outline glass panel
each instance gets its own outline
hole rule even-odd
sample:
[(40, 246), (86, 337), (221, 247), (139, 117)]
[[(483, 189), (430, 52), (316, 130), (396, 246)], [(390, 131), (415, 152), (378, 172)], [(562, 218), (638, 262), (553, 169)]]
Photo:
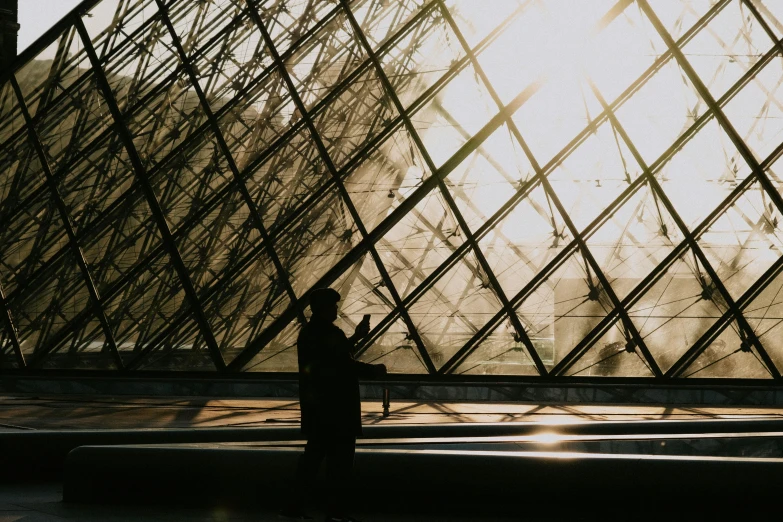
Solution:
[(772, 29), (778, 37), (783, 36), (783, 5), (775, 0), (754, 0), (754, 4), (766, 22), (770, 25)]
[[(301, 117), (293, 102), (282, 78), (278, 72), (274, 71), (259, 81), (254, 80), (252, 86), (231, 104), (231, 108), (218, 115), (218, 123), (225, 140), (240, 171), (244, 171), (255, 166), (257, 161), (263, 160), (269, 153), (269, 148), (274, 144), (295, 125), (300, 123)], [(296, 140), (296, 137), (288, 137), (285, 142)]]
[(552, 346), (552, 354), (548, 359), (554, 365), (558, 363), (610, 312), (613, 307), (605, 291), (579, 251), (574, 253), (541, 284), (525, 298), (517, 308), (517, 314), (530, 338), (534, 340), (536, 346), (546, 346), (547, 339)]
[(296, 344), (300, 326), (297, 321), (292, 321), (247, 364), (244, 366), (243, 371), (252, 372), (298, 372), (298, 367), (297, 349)]
[(759, 161), (764, 161), (767, 157), (783, 140), (783, 94), (781, 90), (783, 83), (783, 61), (775, 59), (768, 64), (725, 106), (724, 111), (738, 133)]
[(116, 369), (114, 357), (106, 340), (102, 326), (98, 320), (92, 319), (85, 325), (58, 342), (42, 362), (42, 369), (105, 370)]
[[(481, 3), (470, 0), (446, 0), (445, 4), (470, 47), (472, 48), (485, 38), (505, 20), (514, 19), (521, 12), (527, 13), (540, 11), (530, 3), (520, 0), (493, 0), (491, 10)], [(521, 45), (516, 45), (517, 50), (524, 47)]]
[(617, 296), (621, 300), (664, 260), (684, 238), (680, 231), (660, 200), (645, 184), (634, 194), (587, 240), (587, 244), (595, 259)]
[(0, 144), (4, 144), (11, 136), (20, 131), (25, 124), (18, 99), (9, 81), (6, 81), (0, 88)]
[(38, 360), (47, 352), (57, 349), (60, 345), (62, 338), (68, 335), (67, 328), (73, 323), (82, 321), (89, 306), (89, 294), (81, 273), (72, 254), (69, 253), (59, 259), (57, 263), (25, 288), (25, 292), (18, 292), (8, 296), (9, 309), (14, 317), (18, 337), (24, 354)]
[(683, 53), (716, 99), (720, 97), (771, 48), (775, 45), (753, 15), (742, 2), (730, 2), (722, 11), (683, 48)]
[(214, 371), (215, 367), (212, 358), (194, 319), (190, 319), (175, 328), (161, 339), (157, 339), (152, 350), (143, 358), (138, 370), (183, 371)]
[[(516, 340), (516, 333), (510, 320), (506, 319), (476, 347), (465, 358), (455, 369), (453, 373), (460, 375), (520, 375), (533, 376), (538, 375), (538, 371), (525, 346), (522, 342)], [(538, 340), (532, 340), (533, 343), (540, 355), (544, 355), (544, 363), (551, 366), (551, 342), (546, 350), (544, 345)]]
[(391, 2), (380, 0), (368, 0), (354, 3), (351, 9), (361, 29), (374, 51), (390, 37), (394, 34), (420, 11), (423, 5), (430, 3), (425, 0), (406, 0), (395, 2)]
[(724, 213), (717, 220), (698, 240), (700, 246), (725, 286), (734, 299), (738, 299), (780, 256), (783, 248), (783, 234), (777, 229), (781, 219), (780, 213), (757, 182), (752, 186)]
[(714, 210), (751, 171), (729, 138), (715, 121), (711, 120), (661, 167), (656, 176), (666, 195), (686, 225), (692, 230)]
[(736, 323), (732, 322), (702, 353), (683, 373), (683, 377), (696, 378), (712, 378), (723, 377), (761, 379), (771, 379), (771, 375), (761, 361), (754, 348), (748, 343), (743, 341), (744, 336)]
[(124, 280), (139, 263), (144, 262), (153, 251), (158, 252), (162, 250), (161, 238), (149, 208), (139, 189), (115, 207), (111, 215), (95, 224), (80, 242), (83, 254), (90, 268), (91, 274), (99, 294), (103, 293), (121, 278)]
[(412, 193), (417, 189), (430, 174), (421, 153), (406, 130), (401, 128), (380, 145), (347, 176), (343, 183), (359, 215), (367, 230), (371, 231)]
[(699, 263), (695, 259), (693, 253), (688, 252), (675, 262), (657, 282), (636, 302), (629, 308), (629, 315), (646, 345), (652, 354), (662, 371), (666, 372), (715, 322), (726, 311), (727, 306), (711, 280)]
[[(432, 100), (411, 116), (411, 120), (435, 166), (439, 167), (456, 152), (467, 140), (481, 129), (499, 110), (487, 90), (476, 74), (472, 66), (465, 68), (439, 91)], [(464, 101), (470, 99), (470, 104)]]
[(675, 60), (669, 60), (627, 101), (616, 112), (619, 121), (648, 165), (654, 163), (695, 121), (707, 108)]
[[(31, 116), (36, 116), (39, 112), (53, 106), (67, 106), (74, 97), (71, 87), (84, 81), (91, 68), (89, 61), (75, 28), (68, 27), (48, 46), (36, 56), (17, 70), (15, 74), (16, 78), (19, 83), (24, 99)], [(93, 88), (95, 95), (98, 90)]]
[(446, 177), (446, 183), (460, 211), (471, 230), (476, 231), (508, 201), (534, 175), (534, 171), (520, 145), (507, 126), (502, 125), (470, 155)]
[(32, 144), (28, 140), (27, 134), (25, 130), (0, 148), (0, 222), (7, 223), (19, 212), (24, 212), (25, 208), (31, 204), (30, 199), (34, 197), (47, 197), (49, 189), (44, 185), (46, 178), (38, 155)]
[(169, 16), (175, 31), (181, 42), (186, 54), (191, 57), (195, 49), (199, 49), (219, 33), (225, 34), (228, 26), (238, 23), (238, 16), (245, 6), (245, 2), (241, 0), (210, 0), (206, 2), (196, 2), (185, 0), (175, 0), (169, 10)]
[(349, 74), (366, 59), (362, 46), (356, 41), (345, 14), (341, 12), (330, 22), (301, 46), (291, 55), (285, 59), (286, 67), (293, 80), (295, 87), (305, 106), (308, 110), (326, 95), (337, 84)]
[(714, 4), (718, 3), (718, 0), (668, 0), (665, 2), (652, 2), (651, 5), (653, 7), (657, 17), (661, 20), (668, 32), (676, 39), (680, 38), (682, 35), (692, 28), (697, 21), (706, 14)]
[(338, 318), (334, 323), (350, 337), (365, 314), (371, 314), (371, 329), (375, 328), (381, 320), (393, 311), (395, 304), (391, 294), (384, 281), (372, 256), (367, 254), (344, 273), (340, 279), (330, 287), (338, 291), (342, 298)]
[(156, 337), (168, 326), (185, 315), (188, 305), (178, 277), (167, 255), (163, 255), (145, 263), (143, 270), (134, 273), (129, 282), (112, 296), (108, 296), (104, 309), (123, 359), (126, 364), (135, 358), (143, 350), (148, 350), (158, 345)]
[(305, 129), (294, 135), (257, 166), (253, 166), (246, 184), (268, 231), (276, 235), (282, 227), (287, 228), (291, 226), (290, 220), (300, 216), (319, 200), (313, 198), (332, 178), (308, 130)]
[(617, 321), (599, 340), (568, 369), (565, 375), (584, 377), (609, 377), (613, 376), (636, 377), (652, 377), (653, 374), (640, 352), (633, 344), (631, 334), (623, 327), (621, 322)]
[[(229, 363), (254, 339), (289, 307), (290, 302), (277, 270), (269, 257), (264, 252), (254, 254), (248, 268), (212, 286), (209, 300), (203, 306), (225, 361)], [(236, 272), (235, 267), (238, 263), (233, 263), (232, 272)], [(229, 271), (223, 268), (222, 273)]]
[(359, 242), (361, 238), (346, 206), (339, 194), (335, 189), (300, 217), (286, 232), (285, 236), (276, 240), (274, 247), (288, 273), (293, 288), (297, 296), (301, 296), (307, 291), (352, 248)]
[(134, 171), (126, 151), (117, 135), (110, 134), (98, 144), (80, 152), (78, 161), (63, 172), (58, 183), (58, 191), (64, 202), (76, 231), (82, 232), (89, 229), (96, 220), (105, 216), (107, 211), (116, 208), (119, 200), (128, 193), (136, 180)]
[(187, 147), (165, 164), (156, 172), (153, 187), (159, 203), (172, 230), (178, 229), (183, 223), (210, 206), (216, 197), (226, 198), (226, 186), (234, 179), (225, 157), (221, 152), (216, 139), (211, 132), (206, 132), (197, 139), (189, 142)]
[(260, 242), (260, 233), (254, 225), (249, 210), (239, 194), (233, 191), (223, 198), (218, 206), (207, 214), (188, 224), (188, 229), (175, 242), (197, 292), (214, 283), (222, 274), (235, 270), (238, 264), (245, 260)]
[(440, 368), (483, 326), (497, 313), (501, 306), (500, 302), (491, 288), (488, 277), (483, 271), (473, 253), (469, 253), (436, 281), (433, 286), (408, 308), (411, 319), (415, 325), (436, 368)]
[(38, 270), (62, 250), (68, 247), (68, 240), (62, 222), (54, 204), (48, 199), (48, 194), (44, 194), (28, 205), (20, 209), (11, 222), (0, 228), (0, 263), (0, 282), (8, 298), (13, 291), (24, 293), (31, 291), (28, 286), (33, 278), (38, 274)]
[(542, 188), (538, 186), (513, 207), (479, 242), (480, 248), (503, 290), (509, 298), (518, 294), (548, 263), (554, 259), (571, 240), (570, 235), (560, 215)]
[(437, 191), (429, 193), (413, 210), (406, 215), (376, 244), (376, 248), (401, 297), (405, 297), (434, 270), (443, 263), (464, 240), (463, 235), (455, 218), (442, 200), (442, 195)]
[(167, 157), (170, 152), (198, 129), (206, 120), (205, 114), (199, 103), (198, 98), (188, 79), (181, 72), (178, 78), (155, 87), (153, 94), (145, 98), (134, 110), (133, 114), (127, 117), (127, 126), (134, 139), (134, 144), (145, 166), (149, 169)]
[(291, 45), (295, 43), (308, 31), (330, 14), (333, 10), (339, 12), (334, 3), (326, 1), (294, 0), (269, 2), (265, 0), (250, 0), (255, 4), (265, 26), (270, 35), (277, 50), (282, 55), (288, 52)]
[(783, 365), (783, 276), (777, 275), (742, 312), (757, 337), (780, 371)]
[(373, 69), (358, 78), (315, 118), (315, 127), (328, 152), (335, 167), (340, 170), (351, 157), (376, 135), (384, 129), (398, 114), (391, 99), (390, 99)]
[(199, 84), (214, 112), (224, 105), (249, 83), (259, 76), (273, 64), (272, 56), (266, 49), (262, 36), (256, 24), (249, 15), (245, 14), (233, 20), (225, 32), (205, 49), (198, 51), (193, 58), (194, 70), (197, 74)]
[(605, 123), (592, 133), (547, 176), (557, 196), (574, 224), (580, 231), (595, 219), (641, 174), (641, 169), (619, 134), (610, 123)]
[(446, 74), (453, 65), (465, 56), (465, 51), (460, 45), (458, 39), (439, 13), (435, 10), (427, 14), (390, 49), (379, 58), (386, 74), (403, 106), (407, 108), (427, 90)]
[(402, 319), (398, 319), (376, 339), (371, 346), (358, 357), (360, 361), (373, 364), (385, 364), (389, 373), (412, 374), (427, 374), (427, 369), (415, 344), (412, 340), (407, 327)]

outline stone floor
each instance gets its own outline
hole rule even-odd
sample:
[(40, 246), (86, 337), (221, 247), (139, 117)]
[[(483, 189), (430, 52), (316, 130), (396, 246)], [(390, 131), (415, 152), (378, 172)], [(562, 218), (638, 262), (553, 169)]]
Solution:
[[(229, 427), (251, 427), (275, 425), (297, 425), (300, 419), (297, 400), (260, 399), (151, 398), (120, 396), (44, 396), (0, 395), (0, 430), (42, 430)], [(364, 401), (363, 410), (364, 424), (430, 424), (434, 423), (527, 421), (553, 423), (564, 423), (588, 420), (618, 420), (729, 418), (783, 418), (783, 407), (677, 407), (634, 405), (538, 405), (511, 403), (392, 402), (389, 417), (382, 418), (382, 404), (378, 401)]]

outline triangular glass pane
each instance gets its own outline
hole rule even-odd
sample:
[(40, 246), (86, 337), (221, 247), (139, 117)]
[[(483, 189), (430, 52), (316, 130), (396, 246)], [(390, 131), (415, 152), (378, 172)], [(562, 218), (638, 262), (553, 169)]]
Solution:
[(437, 280), (429, 290), (408, 307), (408, 312), (420, 335), (436, 368), (440, 368), (444, 364), (498, 312), (502, 305), (492, 289), (488, 278), (471, 251)]
[(471, 230), (476, 231), (508, 201), (534, 173), (533, 169), (520, 145), (507, 126), (502, 125), (470, 155), (451, 172), (445, 181), (460, 211)]
[(639, 165), (611, 124), (605, 123), (592, 133), (569, 154), (552, 173), (547, 176), (555, 192), (575, 226), (580, 230), (584, 229), (622, 193), (641, 172)]
[(699, 245), (719, 277), (733, 298), (737, 299), (779, 258), (783, 249), (783, 234), (779, 229), (781, 222), (781, 214), (759, 183), (755, 183), (722, 214), (698, 240)]
[(411, 338), (409, 331), (402, 319), (397, 319), (358, 357), (360, 361), (373, 364), (385, 364), (389, 373), (408, 374), (424, 374), (428, 373), (425, 365), (421, 358), (416, 345)]
[(162, 338), (156, 339), (152, 350), (143, 357), (138, 366), (138, 370), (177, 371), (215, 371), (215, 365), (205, 342), (196, 322), (193, 318), (189, 318), (170, 331)]
[(728, 308), (717, 289), (699, 262), (695, 260), (693, 253), (688, 251), (670, 266), (662, 276), (628, 310), (629, 316), (652, 355), (663, 372), (667, 371), (715, 322)]
[(783, 370), (783, 275), (779, 274), (764, 288), (754, 300), (750, 302), (742, 312), (748, 323), (763, 346), (780, 371)]
[(384, 236), (376, 245), (377, 250), (400, 295), (404, 298), (422, 281), (448, 258), (464, 241), (464, 235), (452, 213), (445, 203), (441, 194), (436, 190), (429, 193)]
[(751, 171), (729, 138), (715, 121), (711, 120), (663, 165), (655, 175), (661, 186), (677, 212), (688, 227), (692, 230), (714, 210)]
[[(474, 348), (452, 372), (458, 375), (514, 375), (535, 376), (539, 375), (538, 371), (525, 346), (521, 341), (516, 340), (516, 333), (511, 321), (507, 319), (484, 338), (479, 345)], [(544, 346), (533, 341), (536, 348), (540, 355), (546, 351)], [(551, 363), (551, 360), (544, 360), (544, 364)]]
[(507, 296), (511, 299), (571, 241), (570, 234), (558, 211), (546, 194), (543, 188), (539, 185), (520, 201), (479, 241), (479, 245), (489, 265)]
[(620, 321), (616, 321), (603, 336), (594, 343), (592, 347), (588, 350), (568, 368), (564, 375), (582, 377), (653, 377), (652, 371), (647, 364), (638, 348), (633, 348), (633, 343), (629, 343), (630, 334), (625, 332)]
[(348, 175), (343, 184), (367, 230), (371, 231), (412, 193), (417, 189), (430, 174), (425, 161), (406, 129), (401, 128), (380, 145)]
[(748, 343), (744, 344), (739, 333), (739, 326), (733, 321), (702, 353), (696, 360), (683, 371), (682, 376), (686, 378), (721, 378), (772, 379), (771, 375), (761, 361), (753, 347)]
[(114, 357), (107, 342), (101, 325), (97, 319), (91, 319), (83, 326), (58, 343), (41, 362), (41, 368), (46, 369), (55, 369), (62, 370), (66, 369), (83, 370), (111, 370), (116, 369)]
[(298, 372), (298, 362), (297, 339), (300, 329), (299, 321), (293, 320), (271, 341), (243, 367), (243, 371), (250, 372)]
[(587, 245), (618, 298), (622, 300), (634, 288), (684, 239), (681, 232), (661, 201), (648, 185), (644, 184), (591, 235), (587, 241)]
[(525, 329), (535, 346), (547, 346), (547, 339), (552, 345), (552, 354), (549, 358), (554, 366), (560, 362), (613, 308), (607, 294), (579, 251), (576, 251), (567, 259), (541, 284), (518, 305), (517, 314)]

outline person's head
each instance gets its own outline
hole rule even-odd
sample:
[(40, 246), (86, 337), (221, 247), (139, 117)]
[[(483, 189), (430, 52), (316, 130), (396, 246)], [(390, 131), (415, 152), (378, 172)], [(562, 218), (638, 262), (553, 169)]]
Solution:
[(338, 313), (338, 303), (341, 298), (340, 294), (335, 290), (330, 288), (320, 288), (313, 291), (310, 296), (310, 307), (312, 311), (312, 317), (325, 320), (332, 322), (337, 319)]

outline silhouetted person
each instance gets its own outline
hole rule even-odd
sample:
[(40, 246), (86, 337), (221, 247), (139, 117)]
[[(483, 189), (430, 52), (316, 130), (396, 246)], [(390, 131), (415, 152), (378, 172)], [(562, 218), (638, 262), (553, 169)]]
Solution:
[(299, 370), (299, 385), (302, 432), (307, 441), (304, 454), (300, 458), (296, 472), (294, 497), (290, 506), (280, 513), (286, 517), (304, 519), (309, 518), (304, 513), (304, 505), (315, 491), (315, 479), (323, 459), (327, 460), (327, 499), (326, 522), (353, 521), (346, 513), (349, 494), (348, 485), (353, 465), (356, 437), (362, 434), (359, 377), (378, 377), (386, 374), (386, 367), (382, 364), (373, 365), (353, 360), (354, 344), (369, 333), (369, 321), (362, 320), (351, 338), (347, 338), (343, 331), (333, 324), (338, 314), (339, 293), (331, 288), (313, 290), (310, 299), (311, 319), (301, 330), (297, 342)]

